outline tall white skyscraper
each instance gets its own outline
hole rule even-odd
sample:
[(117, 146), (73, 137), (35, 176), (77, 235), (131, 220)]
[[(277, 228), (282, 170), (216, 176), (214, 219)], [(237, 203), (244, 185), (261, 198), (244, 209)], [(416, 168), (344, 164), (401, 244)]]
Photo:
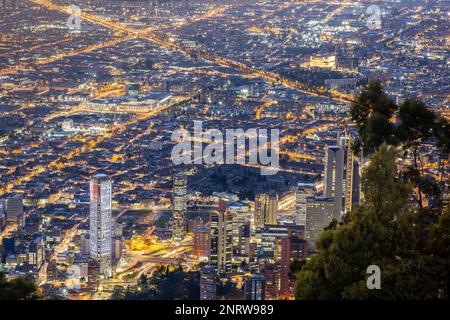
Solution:
[(181, 242), (185, 237), (185, 217), (187, 209), (187, 179), (185, 173), (175, 173), (173, 180), (173, 186), (172, 209), (172, 230), (173, 238), (174, 242)]
[(111, 257), (112, 235), (112, 185), (111, 180), (107, 175), (99, 174), (93, 177), (90, 182), (90, 256), (99, 263), (100, 269), (100, 273), (103, 277), (108, 278), (112, 276)]
[(327, 146), (326, 151), (324, 181), (324, 196), (328, 198), (334, 198), (335, 212), (339, 218), (341, 214), (343, 206), (343, 184), (344, 180), (343, 176), (344, 172), (344, 151), (342, 147), (338, 146)]

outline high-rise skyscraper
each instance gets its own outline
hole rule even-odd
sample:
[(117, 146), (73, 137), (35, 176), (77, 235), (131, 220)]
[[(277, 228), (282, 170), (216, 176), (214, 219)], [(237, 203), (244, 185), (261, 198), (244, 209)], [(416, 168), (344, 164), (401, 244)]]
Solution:
[(205, 266), (201, 268), (200, 273), (200, 300), (215, 300), (216, 298), (216, 292), (217, 288), (216, 279), (216, 273), (213, 267), (209, 266)]
[(250, 205), (242, 202), (233, 202), (228, 205), (228, 211), (232, 214), (233, 224), (233, 247), (237, 247), (239, 243), (239, 231), (242, 226), (246, 225), (250, 225), (251, 218), (251, 214)]
[(263, 229), (258, 231), (255, 236), (258, 241), (258, 252), (260, 256), (266, 258), (270, 259), (274, 259), (277, 253), (276, 241), (277, 239), (286, 237), (293, 232), (300, 234), (304, 234), (304, 227), (299, 225), (291, 224), (282, 224), (280, 225), (266, 225)]
[(324, 182), (324, 196), (328, 198), (334, 198), (335, 210), (336, 214), (340, 216), (342, 212), (343, 205), (342, 201), (343, 197), (343, 185), (344, 177), (343, 179), (344, 169), (344, 151), (342, 147), (338, 146), (327, 146), (326, 149), (325, 163)]
[(446, 211), (450, 205), (450, 181), (447, 180), (443, 182), (442, 202), (442, 204), (443, 212), (447, 212)]
[(245, 224), (247, 225), (242, 225), (239, 227), (238, 238), (238, 243), (236, 249), (236, 251), (237, 255), (242, 256), (251, 257), (253, 252), (252, 253), (251, 242), (251, 237), (250, 224)]
[(288, 237), (279, 239), (278, 241), (280, 244), (281, 249), (280, 270), (280, 291), (279, 296), (289, 298), (293, 295), (294, 282), (289, 276), (290, 269), (290, 265), (294, 259), (303, 259), (307, 257), (307, 241), (301, 238), (298, 234), (292, 233)]
[(246, 300), (264, 300), (265, 298), (265, 279), (264, 275), (260, 274), (253, 274), (253, 275), (246, 277), (245, 276), (244, 289), (244, 295)]
[(343, 179), (343, 213), (347, 213), (350, 212), (354, 205), (359, 204), (360, 199), (359, 180), (359, 162), (353, 151), (351, 146), (352, 140), (351, 136), (347, 133), (339, 138), (339, 143), (342, 148), (344, 152)]
[(112, 259), (115, 261), (119, 261), (122, 256), (122, 255), (124, 248), (124, 243), (122, 237), (114, 236), (112, 240)]
[(80, 238), (80, 253), (83, 255), (89, 255), (90, 253), (90, 234), (85, 233), (87, 234), (82, 234)]
[(298, 225), (305, 226), (306, 222), (306, 198), (315, 196), (316, 191), (316, 187), (314, 183), (298, 183), (298, 187), (296, 191), (296, 199), (294, 215), (294, 222)]
[(280, 283), (280, 272), (279, 265), (277, 264), (270, 263), (266, 263), (263, 268), (263, 271), (265, 279), (265, 299), (270, 300), (277, 299), (279, 291)]
[(6, 225), (6, 218), (5, 214), (0, 211), (0, 231), (1, 233), (4, 229)]
[(180, 172), (175, 174), (173, 180), (173, 185), (172, 208), (172, 230), (173, 238), (174, 242), (180, 242), (184, 240), (185, 234), (185, 219), (187, 208), (187, 178), (185, 174)]
[(265, 224), (277, 225), (278, 198), (278, 194), (257, 194), (255, 197), (255, 228), (259, 229), (263, 228)]
[[(0, 232), (2, 232), (6, 226), (7, 221), (6, 218), (6, 202), (2, 199), (0, 199)], [(1, 262), (0, 264), (1, 266)]]
[(97, 288), (99, 284), (100, 270), (100, 266), (99, 262), (95, 259), (90, 259), (88, 263), (88, 286), (91, 291), (95, 291)]
[(10, 223), (14, 223), (18, 222), (19, 218), (23, 216), (23, 199), (22, 195), (18, 194), (11, 196), (3, 200), (3, 203), (4, 204), (0, 205), (3, 209), (2, 210), (4, 213), (6, 217), (6, 221)]
[(323, 231), (332, 221), (334, 219), (338, 220), (339, 216), (335, 210), (335, 198), (324, 198), (314, 197), (312, 198), (307, 198), (306, 217), (305, 233), (305, 237), (308, 241), (308, 248), (314, 251), (315, 247), (315, 242)]
[(210, 253), (210, 231), (208, 228), (204, 227), (199, 227), (194, 229), (193, 236), (193, 255), (198, 257), (200, 258), (205, 257), (209, 257)]
[(211, 246), (210, 264), (218, 274), (223, 274), (230, 273), (232, 269), (232, 214), (227, 211), (227, 202), (223, 200), (220, 200), (218, 210), (211, 213), (210, 218)]
[(100, 275), (107, 278), (112, 276), (111, 260), (112, 231), (112, 185), (111, 180), (107, 175), (99, 174), (93, 177), (90, 182), (90, 257), (98, 262)]

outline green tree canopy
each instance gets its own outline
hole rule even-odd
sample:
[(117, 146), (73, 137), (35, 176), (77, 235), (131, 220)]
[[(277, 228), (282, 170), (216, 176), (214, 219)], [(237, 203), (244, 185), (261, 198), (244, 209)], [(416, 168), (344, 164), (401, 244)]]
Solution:
[(442, 206), (441, 191), (439, 187), (439, 178), (437, 179), (425, 174), (423, 162), (420, 155), (426, 150), (430, 142), (435, 145), (441, 159), (440, 163), (441, 181), (445, 176), (445, 168), (448, 164), (448, 160), (450, 152), (450, 124), (446, 119), (434, 112), (421, 101), (413, 99), (407, 99), (398, 107), (384, 92), (380, 83), (374, 82), (364, 88), (362, 92), (352, 103), (350, 113), (359, 130), (359, 139), (353, 148), (355, 152), (363, 148), (367, 153), (371, 154), (384, 143), (401, 147), (404, 152), (404, 156), (410, 156), (412, 163), (403, 170), (403, 175), (414, 187), (414, 196), (417, 204), (422, 208), (427, 206), (440, 212)]
[[(355, 99), (350, 106), (350, 114), (353, 120), (359, 129), (360, 143), (364, 149), (369, 152), (373, 152), (384, 143), (395, 145), (402, 144), (407, 148), (414, 146), (416, 147), (430, 139), (434, 139), (441, 151), (447, 154), (450, 152), (450, 124), (446, 119), (438, 115), (428, 108), (423, 102), (413, 99), (407, 99), (399, 107), (383, 90), (382, 85), (378, 82), (370, 82)], [(398, 121), (394, 121), (396, 115)]]
[(37, 290), (37, 286), (32, 282), (19, 277), (8, 281), (4, 274), (0, 273), (0, 300), (34, 300), (39, 298), (40, 296)]
[(359, 96), (353, 101), (350, 107), (350, 113), (353, 120), (358, 127), (360, 136), (364, 149), (371, 151), (375, 150), (379, 146), (384, 142), (392, 144), (395, 142), (394, 133), (394, 126), (390, 121), (390, 119), (398, 108), (394, 101), (389, 98), (387, 94), (383, 92), (383, 88), (379, 82), (370, 82), (363, 90)]
[[(306, 264), (297, 275), (295, 296), (298, 299), (448, 299), (449, 269), (450, 271), (449, 247), (450, 211), (431, 221), (423, 217), (429, 217), (427, 210), (414, 208), (408, 200), (411, 189), (410, 185), (396, 169), (396, 148), (383, 144), (378, 151), (373, 154), (363, 176), (363, 184), (367, 202), (351, 212), (345, 222), (332, 229), (324, 231), (317, 243), (318, 253), (307, 260)], [(367, 268), (371, 265), (378, 265), (381, 270), (381, 290), (369, 290), (366, 285), (367, 277)]]
[(437, 116), (430, 110), (426, 106), (423, 102), (416, 100), (412, 100), (408, 99), (399, 107), (399, 117), (401, 120), (397, 130), (398, 132), (399, 140), (404, 142), (408, 146), (417, 146), (432, 138), (434, 134), (435, 123)]

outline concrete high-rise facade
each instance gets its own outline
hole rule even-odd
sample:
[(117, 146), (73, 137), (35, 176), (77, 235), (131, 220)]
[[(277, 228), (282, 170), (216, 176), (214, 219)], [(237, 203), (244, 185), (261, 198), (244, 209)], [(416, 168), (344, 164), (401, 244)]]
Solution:
[(187, 208), (187, 176), (183, 173), (175, 173), (173, 180), (173, 185), (172, 208), (172, 233), (174, 242), (181, 242), (185, 237), (185, 220)]
[(112, 240), (112, 259), (116, 261), (120, 260), (122, 256), (124, 248), (124, 242), (122, 238), (122, 237), (115, 236)]
[(210, 218), (211, 245), (210, 264), (218, 274), (224, 274), (232, 272), (232, 223), (233, 225), (232, 214), (227, 209), (227, 202), (223, 200), (220, 200), (218, 210), (211, 213)]
[(258, 244), (258, 251), (260, 256), (267, 258), (272, 259), (276, 258), (277, 252), (277, 248), (276, 243), (277, 239), (286, 237), (293, 232), (299, 234), (304, 235), (304, 227), (299, 225), (291, 224), (281, 224), (279, 225), (267, 225), (261, 230), (255, 234)]
[(90, 234), (85, 233), (87, 234), (82, 234), (80, 237), (80, 253), (83, 255), (89, 255), (90, 253)]
[(228, 205), (227, 211), (232, 214), (233, 224), (233, 247), (238, 246), (239, 242), (239, 231), (242, 226), (246, 225), (250, 225), (251, 219), (251, 209), (249, 204), (241, 202), (233, 202)]
[(265, 300), (265, 279), (264, 275), (260, 274), (253, 274), (253, 275), (246, 277), (245, 276), (244, 288), (244, 292), (245, 300)]
[(100, 266), (99, 262), (95, 259), (90, 259), (88, 262), (88, 286), (91, 291), (96, 291), (96, 290), (99, 285), (100, 277), (101, 275), (100, 270)]
[(18, 194), (5, 198), (0, 206), (2, 207), (1, 211), (2, 210), (6, 217), (6, 222), (10, 223), (14, 223), (18, 222), (20, 217), (23, 217), (23, 199), (22, 195)]
[(265, 279), (265, 299), (269, 300), (273, 300), (278, 298), (279, 291), (280, 285), (280, 270), (278, 265), (270, 263), (269, 265), (268, 263), (264, 265), (263, 271)]
[(308, 197), (314, 197), (316, 193), (316, 187), (314, 183), (299, 183), (296, 192), (296, 199), (294, 215), (294, 222), (298, 225), (305, 226), (306, 222), (306, 205)]
[(204, 227), (199, 227), (194, 229), (193, 236), (193, 255), (198, 257), (200, 258), (205, 257), (209, 257), (210, 253), (210, 231), (208, 228)]
[(332, 221), (334, 219), (338, 220), (339, 216), (335, 210), (335, 198), (324, 198), (314, 197), (312, 198), (307, 198), (306, 216), (305, 235), (306, 240), (308, 240), (308, 245), (309, 249), (314, 250), (315, 248), (315, 242), (323, 231)]
[(265, 224), (277, 225), (278, 198), (278, 194), (257, 194), (255, 197), (255, 217), (254, 219), (256, 228), (259, 229), (263, 228)]
[(90, 254), (91, 258), (98, 262), (100, 275), (106, 278), (112, 277), (112, 266), (111, 264), (112, 256), (112, 184), (111, 179), (106, 175), (100, 174), (94, 176), (90, 182)]
[(447, 211), (449, 206), (450, 206), (450, 181), (446, 180), (443, 184), (442, 203), (442, 211), (443, 213)]
[(250, 257), (254, 254), (257, 253), (252, 251), (251, 242), (251, 233), (250, 224), (246, 224), (248, 225), (242, 225), (239, 227), (238, 238), (238, 242), (236, 247), (235, 248), (237, 255), (241, 256)]
[(359, 184), (360, 186), (359, 175), (359, 168), (360, 164), (357, 157), (354, 153), (351, 145), (353, 140), (350, 135), (347, 133), (339, 138), (339, 144), (344, 152), (343, 179), (343, 213), (347, 213), (351, 211), (352, 208), (360, 202), (360, 191)]
[(216, 279), (216, 273), (213, 267), (209, 266), (205, 266), (201, 268), (200, 273), (200, 300), (216, 300), (216, 292), (217, 288)]
[(342, 147), (338, 146), (327, 146), (325, 154), (325, 161), (324, 184), (324, 196), (328, 198), (334, 198), (335, 210), (336, 214), (341, 215), (343, 206), (343, 188), (344, 176), (343, 178), (344, 170), (344, 151)]
[(297, 234), (292, 233), (288, 237), (279, 239), (278, 241), (280, 244), (281, 249), (280, 270), (280, 289), (279, 296), (287, 298), (293, 297), (294, 281), (290, 279), (289, 275), (291, 262), (295, 259), (303, 259), (307, 257), (308, 250), (307, 241), (303, 239)]

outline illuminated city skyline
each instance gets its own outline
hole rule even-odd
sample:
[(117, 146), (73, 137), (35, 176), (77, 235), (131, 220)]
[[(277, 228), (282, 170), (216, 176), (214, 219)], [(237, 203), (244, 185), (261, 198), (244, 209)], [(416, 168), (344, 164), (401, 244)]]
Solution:
[[(188, 297), (196, 299), (295, 299), (295, 281), (289, 278), (290, 263), (315, 256), (320, 249), (316, 244), (323, 232), (344, 223), (354, 209), (365, 204), (363, 173), (371, 165), (369, 142), (380, 145), (384, 141), (369, 130), (402, 125), (402, 112), (387, 112), (416, 98), (442, 119), (449, 119), (449, 40), (448, 3), (440, 0), (401, 1), (193, 0), (97, 0), (0, 0), (0, 74), (0, 268), (8, 278), (30, 277), (44, 297), (80, 300), (102, 300), (140, 297), (185, 299), (146, 289), (157, 286), (180, 270), (191, 288), (200, 288)], [(448, 201), (448, 160), (438, 139), (403, 141), (410, 131), (392, 130), (389, 142), (402, 149), (397, 160), (399, 171), (419, 167), (418, 173), (435, 182), (440, 195), (435, 198), (421, 195), (429, 186), (413, 188), (422, 207), (444, 207)], [(358, 98), (365, 99), (364, 87), (380, 82), (388, 98), (381, 103), (389, 117), (388, 125), (380, 117), (367, 124), (358, 123), (351, 111)], [(200, 122), (205, 131), (197, 132)]]

